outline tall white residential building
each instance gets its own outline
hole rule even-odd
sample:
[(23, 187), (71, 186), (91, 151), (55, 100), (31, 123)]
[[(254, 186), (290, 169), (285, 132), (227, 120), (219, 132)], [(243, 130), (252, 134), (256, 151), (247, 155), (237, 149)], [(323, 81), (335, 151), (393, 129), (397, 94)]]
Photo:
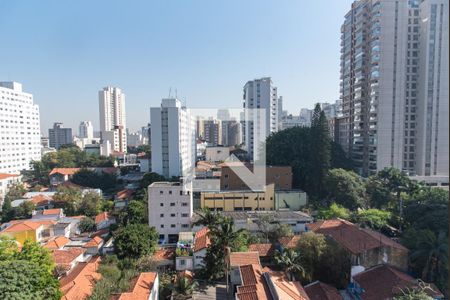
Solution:
[(370, 175), (388, 166), (393, 166), (413, 174), (424, 175), (448, 175), (448, 13), (448, 0), (360, 0), (353, 3), (341, 28), (341, 82), (342, 118), (340, 122), (340, 143), (355, 163), (358, 171), (361, 175)]
[(149, 226), (155, 227), (156, 230), (159, 234), (159, 239), (161, 243), (176, 243), (178, 240), (178, 234), (183, 231), (189, 231), (190, 227), (191, 218), (193, 214), (193, 195), (191, 189), (187, 189), (181, 184), (177, 182), (154, 182), (148, 188), (148, 204)]
[(114, 87), (106, 87), (99, 91), (99, 102), (100, 124), (100, 128), (102, 143), (109, 141), (111, 149), (111, 151), (126, 152), (127, 148), (126, 118), (125, 107), (125, 95), (120, 88)]
[(420, 57), (419, 74), (420, 81), (418, 95), (420, 100), (416, 109), (420, 112), (417, 117), (416, 172), (419, 175), (431, 176), (436, 175), (449, 175), (449, 80), (449, 26), (448, 1), (442, 0), (429, 0), (421, 3), (419, 9), (419, 53)]
[(179, 100), (175, 98), (162, 99), (161, 107), (152, 107), (150, 111), (151, 127), (152, 171), (169, 178), (173, 176), (180, 176), (187, 180), (193, 175), (193, 170), (195, 166), (196, 148), (195, 129), (196, 125), (187, 108), (183, 106)]
[(33, 101), (33, 95), (22, 91), (22, 84), (15, 82), (0, 82), (0, 173), (18, 174), (23, 170), (29, 170), (31, 161), (37, 161), (41, 159), (40, 128), (40, 122), (39, 107)]
[[(251, 160), (255, 160), (258, 159), (258, 153), (261, 143), (265, 142), (265, 138), (272, 133), (278, 131), (278, 120), (279, 112), (277, 90), (269, 76), (264, 78), (247, 81), (243, 89), (243, 95), (245, 114), (245, 145)], [(258, 110), (263, 113), (258, 113)]]
[(79, 127), (79, 138), (91, 140), (94, 138), (94, 133), (93, 126), (91, 121), (81, 121)]

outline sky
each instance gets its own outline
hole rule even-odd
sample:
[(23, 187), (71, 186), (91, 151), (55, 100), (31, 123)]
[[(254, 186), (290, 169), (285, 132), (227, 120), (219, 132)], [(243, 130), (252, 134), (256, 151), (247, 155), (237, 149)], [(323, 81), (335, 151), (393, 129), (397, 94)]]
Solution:
[(207, 0), (113, 1), (95, 0), (62, 1), (58, 0), (24, 1), (0, 1), (0, 81), (16, 81), (22, 83), (24, 91), (32, 93), (41, 113), (41, 131), (45, 134), (54, 122), (63, 122), (65, 126), (74, 128), (74, 134), (78, 132), (78, 123), (83, 120), (93, 121), (95, 131), (99, 127), (98, 91), (107, 85), (121, 87), (126, 95), (127, 126), (132, 132), (149, 123), (149, 107), (160, 105), (160, 101), (176, 89), (178, 98), (193, 108), (242, 108), (242, 88), (248, 80), (270, 76), (283, 99), (284, 109), (296, 115), (302, 107), (312, 108), (315, 102), (332, 102), (339, 98), (340, 27), (352, 1), (348, 0), (244, 0), (211, 1)]

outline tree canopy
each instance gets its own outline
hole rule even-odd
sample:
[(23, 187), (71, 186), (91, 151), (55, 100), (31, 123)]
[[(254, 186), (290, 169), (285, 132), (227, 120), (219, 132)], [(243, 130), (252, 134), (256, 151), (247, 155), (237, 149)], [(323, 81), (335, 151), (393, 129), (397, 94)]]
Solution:
[(137, 259), (143, 256), (148, 254), (152, 254), (155, 250), (158, 238), (158, 234), (154, 227), (150, 227), (144, 224), (130, 224), (123, 227), (121, 227), (116, 231), (113, 234), (115, 241), (114, 246), (115, 252), (119, 258), (129, 257)]

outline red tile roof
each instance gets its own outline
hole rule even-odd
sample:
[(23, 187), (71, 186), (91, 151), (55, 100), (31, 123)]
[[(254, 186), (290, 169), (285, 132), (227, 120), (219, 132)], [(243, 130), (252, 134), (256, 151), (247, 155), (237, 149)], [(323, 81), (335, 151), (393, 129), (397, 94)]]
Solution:
[(93, 238), (82, 247), (86, 248), (93, 247), (98, 247), (103, 241), (102, 237), (96, 236)]
[(380, 247), (389, 247), (398, 249), (408, 251), (405, 247), (378, 232), (368, 229), (364, 229), (348, 221), (340, 219), (334, 219), (332, 220), (327, 220), (309, 224), (306, 226), (311, 230), (315, 232), (331, 236), (334, 240), (354, 254), (362, 253), (368, 250)]
[(274, 250), (275, 250), (273, 245), (269, 243), (261, 243), (259, 244), (250, 244), (248, 248), (249, 251), (254, 251), (258, 252), (260, 257), (270, 257), (274, 255)]
[(295, 235), (291, 237), (283, 237), (279, 239), (279, 243), (285, 248), (292, 248), (290, 249), (296, 248), (299, 240), (300, 240), (300, 236), (299, 235)]
[(252, 265), (252, 264), (256, 265), (260, 265), (259, 254), (260, 253), (253, 251), (255, 252), (232, 252), (231, 251), (229, 261), (230, 259), (230, 266), (235, 266)]
[(55, 209), (46, 209), (42, 211), (42, 214), (45, 215), (57, 215), (61, 214), (62, 210), (63, 209), (57, 208)]
[(18, 177), (19, 175), (14, 174), (0, 173), (0, 180), (2, 180), (13, 177)]
[(134, 191), (129, 189), (125, 189), (123, 190), (122, 190), (118, 192), (117, 191), (116, 197), (119, 199), (127, 199), (131, 197), (134, 193)]
[(205, 227), (195, 233), (194, 242), (194, 251), (196, 252), (206, 248), (210, 245), (209, 230), (207, 227)]
[(60, 284), (63, 295), (62, 300), (80, 300), (87, 299), (91, 294), (96, 282), (101, 279), (101, 275), (97, 271), (100, 261), (100, 257), (96, 257), (87, 263), (80, 263), (66, 276), (60, 279)]
[(64, 265), (71, 264), (75, 259), (86, 251), (86, 250), (80, 247), (74, 247), (72, 248), (60, 250), (53, 250), (52, 255), (54, 260), (57, 265)]
[(343, 300), (342, 296), (341, 296), (336, 288), (332, 286), (325, 283), (318, 281), (314, 281), (316, 282), (310, 283), (311, 284), (305, 286), (305, 290), (310, 299), (311, 300)]
[(55, 174), (68, 175), (72, 175), (79, 171), (81, 169), (79, 168), (55, 168), (48, 174), (51, 175)]
[(97, 215), (96, 215), (95, 219), (95, 223), (98, 224), (101, 222), (109, 219), (109, 213), (107, 212), (103, 212), (101, 213)]
[(2, 231), (3, 232), (19, 232), (24, 231), (35, 230), (42, 226), (43, 224), (39, 222), (35, 222), (27, 220), (23, 220), (25, 221), (20, 221), (16, 223), (10, 222), (13, 224)]
[[(361, 295), (362, 299), (367, 300), (390, 299), (394, 296), (399, 294), (407, 288), (411, 288), (417, 285), (417, 280), (405, 273), (389, 265), (378, 265), (353, 276), (353, 280), (365, 291)], [(441, 292), (435, 287), (433, 287), (433, 292), (429, 295), (436, 296), (443, 296)]]
[(47, 242), (43, 247), (49, 249), (59, 249), (63, 247), (70, 242), (70, 239), (69, 239), (64, 236), (57, 236)]
[(267, 300), (271, 299), (268, 287), (264, 284), (264, 280), (262, 276), (262, 272), (261, 268), (259, 264), (240, 265), (240, 271), (241, 275), (242, 285), (237, 287), (236, 299), (243, 300)]
[(175, 257), (175, 248), (161, 248), (155, 252), (152, 257), (156, 262), (167, 260), (171, 260), (173, 261)]
[(33, 202), (36, 206), (43, 206), (48, 205), (53, 201), (52, 197), (51, 197), (44, 195), (40, 194), (31, 198), (29, 201)]
[(157, 272), (148, 272), (144, 273), (141, 273), (138, 278), (131, 292), (122, 293), (118, 299), (121, 300), (146, 300), (148, 299), (154, 284), (157, 277)]

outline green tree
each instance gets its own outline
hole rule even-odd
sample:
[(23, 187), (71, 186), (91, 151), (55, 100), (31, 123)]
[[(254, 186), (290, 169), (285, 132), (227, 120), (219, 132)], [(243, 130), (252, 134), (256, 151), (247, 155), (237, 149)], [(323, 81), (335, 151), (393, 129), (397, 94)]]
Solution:
[(80, 206), (79, 213), (91, 217), (93, 217), (100, 213), (103, 203), (103, 198), (98, 194), (94, 192), (89, 192), (84, 195), (80, 204)]
[(136, 259), (154, 252), (157, 242), (158, 238), (158, 234), (154, 227), (150, 227), (144, 224), (130, 224), (126, 226), (119, 228), (113, 235), (115, 239), (114, 248), (115, 248), (115, 252), (119, 258), (129, 257), (132, 258), (136, 258)]
[(316, 234), (312, 232), (304, 233), (298, 243), (297, 248), (300, 249), (302, 255), (300, 260), (303, 267), (304, 271), (302, 275), (302, 279), (307, 282), (312, 282), (315, 275), (315, 268), (320, 265), (320, 261), (327, 247), (327, 243), (324, 235), (320, 234)]
[(423, 282), (419, 282), (418, 286), (413, 287), (411, 288), (407, 288), (401, 291), (403, 292), (399, 295), (394, 297), (393, 300), (433, 300), (434, 298), (428, 295), (427, 292), (433, 292), (433, 290), (430, 285), (427, 284)]
[(0, 261), (0, 299), (25, 299), (59, 300), (62, 295), (59, 289), (59, 282), (53, 275), (40, 265), (34, 261), (21, 259), (19, 260), (12, 260)]
[(130, 224), (147, 224), (148, 222), (148, 212), (146, 203), (140, 202), (142, 201), (140, 201), (134, 200), (130, 201), (126, 209), (121, 212), (119, 216), (121, 223), (125, 225)]
[(149, 185), (155, 182), (166, 181), (166, 179), (165, 177), (154, 172), (148, 172), (150, 173), (145, 173), (140, 183), (140, 188), (143, 189), (147, 189)]
[(335, 202), (349, 209), (355, 209), (359, 207), (366, 207), (366, 199), (364, 183), (361, 177), (352, 171), (348, 171), (343, 169), (333, 169), (328, 172), (324, 182), (327, 192), (327, 199), (332, 202)]
[(312, 189), (313, 195), (322, 196), (324, 193), (323, 188), (328, 170), (331, 166), (331, 141), (328, 129), (328, 123), (324, 113), (321, 109), (319, 104), (316, 104), (311, 122), (311, 131), (312, 137), (310, 140), (311, 154), (311, 164), (315, 167), (311, 168), (311, 173), (308, 174), (308, 179), (310, 179), (310, 185)]
[(85, 217), (81, 219), (78, 225), (79, 230), (83, 233), (86, 232), (92, 232), (96, 230), (96, 225), (95, 220), (89, 217)]
[(17, 253), (16, 258), (20, 260), (24, 260), (36, 263), (40, 268), (45, 270), (47, 273), (52, 274), (55, 267), (54, 261), (48, 249), (42, 247), (37, 243), (30, 240), (26, 240), (23, 245), (21, 251)]
[(274, 243), (283, 237), (291, 237), (294, 235), (291, 225), (287, 224), (276, 224), (269, 234), (270, 241), (273, 243)]
[(371, 208), (373, 209), (365, 209), (359, 210), (356, 214), (356, 221), (361, 224), (365, 225), (373, 229), (378, 230), (379, 230), (389, 225), (389, 221), (391, 217), (391, 213), (390, 212)]
[(98, 188), (104, 190), (109, 190), (115, 187), (117, 180), (116, 175), (111, 174), (103, 172), (97, 172), (93, 170), (84, 168), (74, 174), (71, 180), (72, 182), (81, 186), (89, 187), (94, 188)]
[(317, 218), (325, 220), (337, 218), (346, 219), (346, 220), (350, 219), (350, 211), (346, 208), (341, 205), (334, 203), (333, 203), (327, 208), (323, 208), (319, 209), (318, 213)]
[(8, 236), (0, 235), (0, 261), (11, 260), (17, 255), (18, 250), (18, 246), (16, 241)]
[(198, 283), (194, 281), (187, 277), (180, 274), (176, 276), (175, 282), (172, 286), (172, 293), (174, 300), (180, 300), (191, 299), (194, 291), (195, 289), (198, 285)]
[(79, 212), (82, 200), (82, 195), (80, 190), (76, 188), (70, 187), (58, 187), (57, 192), (53, 197), (55, 203), (55, 207), (59, 208), (63, 208), (65, 214), (69, 216), (77, 215)]
[(32, 214), (32, 212), (36, 209), (36, 205), (31, 201), (24, 201), (18, 206), (16, 210), (15, 215), (16, 218), (25, 219), (31, 218)]
[(213, 227), (217, 226), (220, 222), (221, 221), (221, 217), (218, 213), (207, 208), (202, 208), (202, 209), (196, 212), (198, 219), (192, 224), (195, 226), (205, 226), (210, 228)]
[(295, 274), (300, 274), (302, 277), (305, 271), (302, 265), (301, 260), (301, 256), (298, 252), (293, 249), (286, 249), (281, 252), (276, 249), (274, 258), (276, 263), (283, 268), (289, 280), (291, 281), (295, 280)]

